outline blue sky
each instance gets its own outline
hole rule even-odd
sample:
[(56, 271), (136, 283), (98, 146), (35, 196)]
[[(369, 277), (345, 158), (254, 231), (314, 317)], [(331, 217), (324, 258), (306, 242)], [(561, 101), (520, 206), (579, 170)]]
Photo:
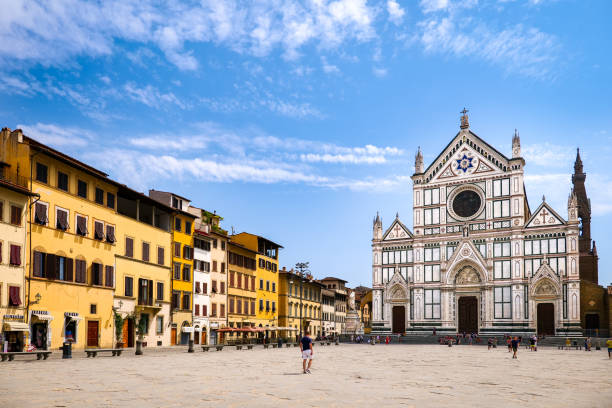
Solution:
[(315, 276), (335, 275), (347, 279), (351, 285), (371, 284), (370, 247), (372, 219), (379, 210), (386, 228), (397, 213), (411, 227), (411, 180), (416, 148), (421, 145), (427, 166), (458, 131), (459, 112), (465, 105), (470, 111), (471, 130), (509, 156), (513, 129), (519, 129), (526, 161), (526, 183), (532, 210), (543, 196), (565, 217), (576, 146), (581, 148), (593, 210), (593, 233), (600, 255), (600, 284), (612, 282), (612, 242), (606, 233), (612, 226), (612, 176), (608, 173), (612, 142), (612, 30), (608, 22), (612, 7), (609, 1), (535, 0), (469, 0), (377, 1), (355, 0), (195, 1), (183, 2), (112, 0), (101, 2), (0, 0), (0, 115), (2, 126), (22, 128), (26, 134), (108, 172), (112, 177), (143, 192), (150, 188), (174, 191), (193, 200), (194, 204), (223, 214), (225, 228), (258, 233), (282, 244), (281, 266), (309, 260)]

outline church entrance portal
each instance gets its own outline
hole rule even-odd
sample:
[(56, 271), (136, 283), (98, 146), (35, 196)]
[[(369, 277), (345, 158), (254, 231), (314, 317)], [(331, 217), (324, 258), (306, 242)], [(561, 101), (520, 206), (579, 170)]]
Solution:
[(554, 324), (555, 321), (554, 316), (554, 305), (551, 303), (540, 303), (537, 307), (537, 329), (539, 335), (555, 335), (555, 331)]
[(468, 297), (463, 297), (459, 298), (458, 305), (458, 330), (461, 334), (462, 332), (469, 333), (478, 333), (478, 299), (474, 296), (470, 296)]
[(405, 331), (405, 306), (393, 306), (392, 311), (392, 325), (393, 333), (398, 334), (396, 333), (403, 334)]

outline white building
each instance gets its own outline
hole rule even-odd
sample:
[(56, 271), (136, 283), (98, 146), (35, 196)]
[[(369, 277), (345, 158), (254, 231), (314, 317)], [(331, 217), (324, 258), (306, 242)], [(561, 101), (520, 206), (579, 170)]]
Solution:
[(197, 219), (195, 224), (194, 237), (194, 279), (193, 312), (194, 344), (208, 344), (210, 324), (209, 319), (210, 307), (211, 276), (210, 278), (211, 262), (211, 239), (209, 235), (209, 225), (201, 223), (201, 219)]
[(416, 156), (413, 183), (412, 231), (397, 217), (384, 232), (380, 216), (374, 220), (372, 248), (373, 306), (372, 333), (431, 333), (435, 327), (439, 333), (476, 332), (481, 334), (532, 333), (571, 335), (580, 334), (579, 219), (577, 196), (568, 188), (569, 197), (567, 219), (551, 208), (544, 198), (534, 211), (527, 200), (524, 183), (525, 160), (521, 157), (520, 140), (516, 132), (512, 140), (512, 158), (507, 157), (488, 144), (469, 129), (468, 118), (464, 110), (459, 132), (425, 170), (420, 148)]

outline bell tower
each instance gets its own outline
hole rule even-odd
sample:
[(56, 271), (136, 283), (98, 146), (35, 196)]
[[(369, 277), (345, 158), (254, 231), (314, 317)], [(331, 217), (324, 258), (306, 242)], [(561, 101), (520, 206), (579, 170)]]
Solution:
[(586, 192), (585, 184), (586, 176), (581, 158), (579, 149), (577, 149), (577, 154), (574, 166), (574, 173), (572, 177), (573, 188), (572, 193), (576, 197), (578, 209), (578, 214), (581, 224), (579, 242), (579, 264), (580, 278), (598, 284), (598, 258), (591, 239), (591, 204)]

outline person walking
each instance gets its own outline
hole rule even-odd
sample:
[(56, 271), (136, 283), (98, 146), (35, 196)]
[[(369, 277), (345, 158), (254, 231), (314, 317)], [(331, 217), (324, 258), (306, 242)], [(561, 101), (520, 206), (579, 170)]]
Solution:
[(520, 342), (517, 336), (515, 336), (513, 340), (511, 342), (511, 346), (513, 353), (513, 359), (517, 359), (518, 358), (517, 355), (518, 348), (520, 344)]
[(611, 338), (607, 340), (606, 343), (608, 350), (609, 359), (611, 359), (612, 357), (612, 338)]
[(311, 374), (310, 370), (314, 353), (313, 348), (313, 341), (311, 337), (309, 332), (307, 331), (300, 341), (300, 349), (302, 353), (303, 365), (303, 374)]

